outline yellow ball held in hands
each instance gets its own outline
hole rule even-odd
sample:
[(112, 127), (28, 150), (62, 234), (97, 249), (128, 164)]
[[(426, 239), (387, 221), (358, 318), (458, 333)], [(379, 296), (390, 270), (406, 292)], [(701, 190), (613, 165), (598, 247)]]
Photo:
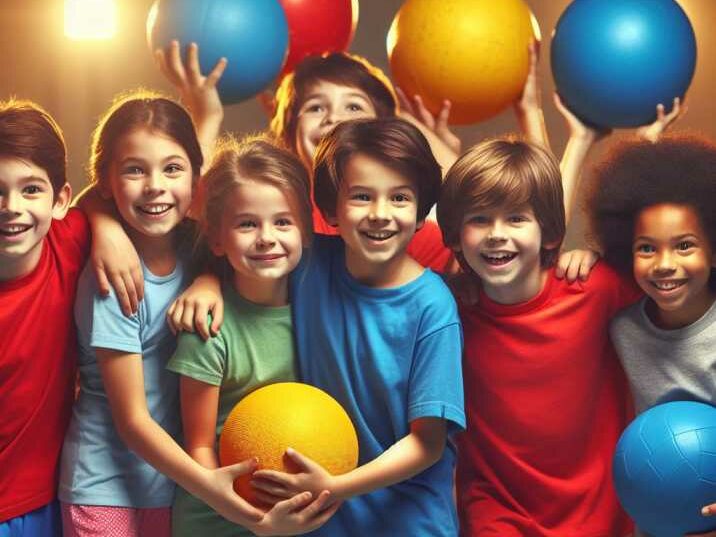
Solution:
[[(219, 456), (222, 465), (230, 465), (255, 456), (259, 459), (259, 468), (292, 472), (285, 464), (284, 454), (287, 448), (291, 447), (321, 465), (330, 473), (335, 475), (345, 473), (355, 468), (358, 460), (358, 444), (356, 432), (348, 415), (338, 402), (322, 390), (306, 384), (290, 382), (269, 385), (256, 390), (245, 397), (233, 408), (226, 420), (220, 437)], [(234, 488), (242, 497), (257, 505), (250, 482), (252, 476), (246, 475), (237, 479)]]
[(419, 94), (430, 111), (435, 115), (439, 112), (445, 99), (452, 101), (450, 124), (467, 124), (487, 119), (497, 114), (514, 102), (521, 94), (529, 69), (529, 43), (534, 37), (539, 38), (539, 28), (530, 10), (523, 0), (407, 0), (396, 15), (389, 32), (387, 43), (391, 71), (396, 83), (410, 97)]

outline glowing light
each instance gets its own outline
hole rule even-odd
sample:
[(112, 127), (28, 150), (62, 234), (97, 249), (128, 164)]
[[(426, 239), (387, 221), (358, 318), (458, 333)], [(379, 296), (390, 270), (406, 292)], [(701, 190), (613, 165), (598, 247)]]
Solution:
[(117, 27), (117, 12), (115, 0), (65, 0), (65, 35), (71, 39), (84, 40), (93, 40), (110, 39), (115, 35)]

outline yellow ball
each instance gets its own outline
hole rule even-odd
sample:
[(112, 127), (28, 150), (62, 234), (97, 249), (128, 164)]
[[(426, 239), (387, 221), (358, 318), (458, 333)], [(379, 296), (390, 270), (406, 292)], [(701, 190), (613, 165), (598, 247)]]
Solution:
[(407, 0), (396, 15), (389, 32), (387, 44), (391, 70), (396, 83), (410, 96), (420, 94), (428, 109), (435, 114), (441, 109), (443, 100), (449, 99), (452, 103), (450, 124), (465, 124), (477, 122), (494, 116), (511, 104), (520, 96), (528, 73), (529, 63), (528, 45), (533, 37), (539, 38), (539, 28), (524, 0)]
[[(232, 464), (257, 456), (260, 469), (271, 469), (289, 472), (296, 470), (286, 466), (284, 456), (286, 449), (291, 447), (320, 464), (330, 473), (335, 475), (345, 473), (355, 468), (358, 460), (358, 444), (356, 432), (348, 415), (338, 402), (322, 390), (306, 384), (288, 382), (269, 385), (256, 390), (245, 397), (233, 408), (226, 420), (219, 440), (219, 457), (222, 465)], [(252, 476), (243, 476), (235, 481), (235, 491), (248, 500), (257, 504), (249, 482)]]

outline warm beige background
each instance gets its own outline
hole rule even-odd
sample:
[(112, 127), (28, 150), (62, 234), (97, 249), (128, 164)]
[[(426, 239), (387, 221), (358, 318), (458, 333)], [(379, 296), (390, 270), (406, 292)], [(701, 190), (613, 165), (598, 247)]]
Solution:
[[(117, 0), (120, 14), (120, 31), (111, 41), (77, 42), (63, 37), (63, 0), (0, 0), (0, 99), (13, 95), (37, 101), (48, 109), (64, 129), (69, 149), (71, 182), (77, 190), (84, 183), (84, 165), (88, 156), (88, 140), (95, 121), (117, 92), (141, 86), (171, 91), (170, 87), (156, 70), (145, 41), (145, 17), (152, 0)], [(716, 0), (679, 0), (695, 27), (699, 49), (697, 71), (688, 96), (690, 111), (680, 126), (697, 130), (716, 138), (716, 112), (713, 102), (716, 85)], [(387, 70), (385, 38), (393, 17), (402, 4), (402, 0), (360, 0), (360, 19), (351, 51), (362, 55)], [(551, 101), (552, 83), (549, 64), (550, 33), (569, 0), (527, 0), (539, 21), (544, 39), (541, 66), (545, 114), (554, 149), (560, 156), (566, 139), (566, 133), (561, 119)], [(265, 129), (266, 119), (256, 101), (227, 108), (225, 127), (238, 133)], [(511, 113), (507, 112), (483, 124), (457, 129), (466, 145), (486, 137), (512, 131), (516, 127)], [(569, 244), (577, 244), (583, 232), (579, 218), (570, 232)], [(595, 151), (591, 160), (598, 158), (600, 151)]]

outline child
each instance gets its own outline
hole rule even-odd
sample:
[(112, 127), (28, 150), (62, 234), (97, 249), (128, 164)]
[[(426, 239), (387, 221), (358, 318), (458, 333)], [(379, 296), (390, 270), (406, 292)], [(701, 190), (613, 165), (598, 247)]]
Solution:
[[(204, 177), (204, 201), (201, 220), (204, 237), (217, 257), (226, 259), (227, 276), (224, 280), (223, 293), (225, 304), (224, 322), (218, 335), (206, 342), (192, 333), (180, 334), (177, 350), (167, 366), (180, 375), (185, 448), (195, 460), (208, 468), (218, 468), (216, 445), (226, 417), (236, 403), (253, 390), (270, 383), (296, 380), (288, 289), (288, 276), (301, 259), (303, 245), (308, 245), (312, 236), (311, 204), (308, 175), (299, 160), (289, 152), (263, 140), (257, 139), (240, 144), (230, 143), (220, 151)], [(215, 537), (252, 534), (228, 522), (194, 497), (178, 488), (173, 508), (173, 536), (211, 535)], [(291, 531), (301, 533), (310, 528), (296, 526)], [(322, 514), (326, 519), (338, 505)], [(307, 519), (314, 527), (317, 521)]]
[[(175, 348), (175, 341), (164, 320), (166, 308), (188, 282), (183, 219), (190, 203), (193, 185), (203, 161), (190, 117), (179, 105), (161, 97), (139, 95), (118, 101), (101, 121), (95, 135), (92, 151), (92, 177), (99, 190), (112, 199), (144, 266), (145, 295), (138, 312), (129, 318), (123, 316), (114, 297), (102, 297), (87, 268), (80, 278), (75, 312), (79, 333), (80, 391), (63, 449), (59, 492), (65, 535), (100, 535), (115, 530), (131, 536), (140, 534), (169, 535), (169, 510), (175, 490), (170, 478), (228, 513), (236, 522), (259, 523), (264, 515), (231, 492), (233, 478), (254, 468), (251, 461), (222, 471), (209, 471), (191, 459), (172, 438), (179, 432), (177, 378), (165, 371), (165, 363)], [(306, 494), (276, 508), (282, 511), (307, 502)]]
[(627, 276), (632, 276), (645, 295), (640, 301), (620, 313), (611, 324), (611, 335), (629, 380), (637, 412), (641, 412), (659, 403), (677, 400), (694, 400), (716, 405), (716, 358), (712, 351), (716, 341), (716, 143), (695, 136), (678, 136), (664, 139), (654, 144), (643, 141), (629, 141), (617, 146), (597, 169), (588, 206), (595, 235), (604, 253), (605, 260)]
[(359, 441), (359, 467), (338, 477), (329, 475), (321, 467), (291, 449), (287, 454), (303, 471), (293, 475), (266, 470), (256, 471), (254, 483), (266, 499), (291, 496), (295, 490), (329, 491), (335, 499), (346, 500), (336, 514), (315, 534), (331, 536), (352, 535), (455, 536), (458, 531), (452, 493), (454, 452), (447, 435), (464, 427), (462, 384), (460, 369), (461, 333), (454, 302), (442, 280), (406, 254), (407, 243), (422, 224), (440, 189), (441, 172), (424, 137), (415, 127), (397, 118), (342, 122), (325, 137), (317, 150), (314, 182), (315, 200), (327, 222), (338, 227), (340, 237), (316, 236), (310, 253), (291, 279), (291, 296), (301, 379), (327, 391), (345, 407), (357, 429)]
[[(361, 57), (344, 53), (334, 53), (321, 56), (312, 56), (303, 60), (292, 73), (284, 77), (277, 91), (275, 107), (270, 130), (290, 149), (299, 156), (308, 170), (312, 170), (315, 151), (320, 139), (338, 123), (346, 120), (395, 116), (398, 112), (396, 98), (391, 83), (381, 70)], [(206, 78), (201, 75), (198, 63), (198, 50), (196, 44), (188, 45), (186, 66), (181, 62), (178, 42), (173, 42), (167, 52), (157, 51), (158, 63), (163, 73), (180, 91), (183, 101), (188, 102), (204, 145), (210, 147), (219, 130), (223, 116), (223, 111), (214, 85), (223, 71), (226, 62), (222, 60)], [(403, 99), (403, 116), (418, 126), (430, 142), (433, 153), (446, 171), (460, 153), (460, 144), (455, 145), (455, 138), (446, 126), (450, 103), (446, 103), (436, 123), (430, 128), (416, 118), (431, 116), (416, 100), (417, 109), (414, 114), (406, 113), (409, 106), (408, 99)], [(536, 76), (537, 56), (536, 48), (532, 46), (530, 76), (527, 81), (523, 97), (516, 103), (515, 110), (522, 131), (537, 143), (547, 144)], [(424, 266), (443, 272), (453, 265), (450, 251), (443, 246), (441, 233), (434, 220), (427, 220), (409, 245), (408, 253)], [(325, 222), (318, 207), (314, 205), (314, 228), (317, 233), (332, 235), (337, 234), (336, 228)]]
[(636, 299), (636, 293), (605, 265), (598, 263), (587, 282), (571, 283), (556, 279), (553, 266), (566, 230), (561, 174), (552, 156), (536, 145), (503, 138), (478, 144), (462, 156), (448, 172), (438, 206), (438, 218), (447, 245), (452, 248), (466, 272), (479, 279), (482, 289), (476, 305), (460, 308), (466, 346), (463, 365), (469, 431), (460, 438), (457, 486), (461, 530), (465, 536), (491, 534), (510, 537), (618, 536), (629, 532), (628, 522), (621, 511), (611, 484), (610, 463), (614, 445), (627, 420), (628, 400), (622, 373), (608, 337), (608, 322), (619, 309)]
[(54, 536), (60, 532), (59, 509), (55, 499), (57, 465), (73, 399), (76, 343), (71, 312), (77, 280), (89, 248), (89, 227), (81, 211), (68, 209), (72, 191), (66, 180), (66, 153), (63, 138), (58, 126), (44, 110), (31, 102), (7, 101), (0, 104), (0, 304), (0, 325), (3, 335), (0, 339), (0, 406), (3, 410), (0, 431), (0, 535)]

